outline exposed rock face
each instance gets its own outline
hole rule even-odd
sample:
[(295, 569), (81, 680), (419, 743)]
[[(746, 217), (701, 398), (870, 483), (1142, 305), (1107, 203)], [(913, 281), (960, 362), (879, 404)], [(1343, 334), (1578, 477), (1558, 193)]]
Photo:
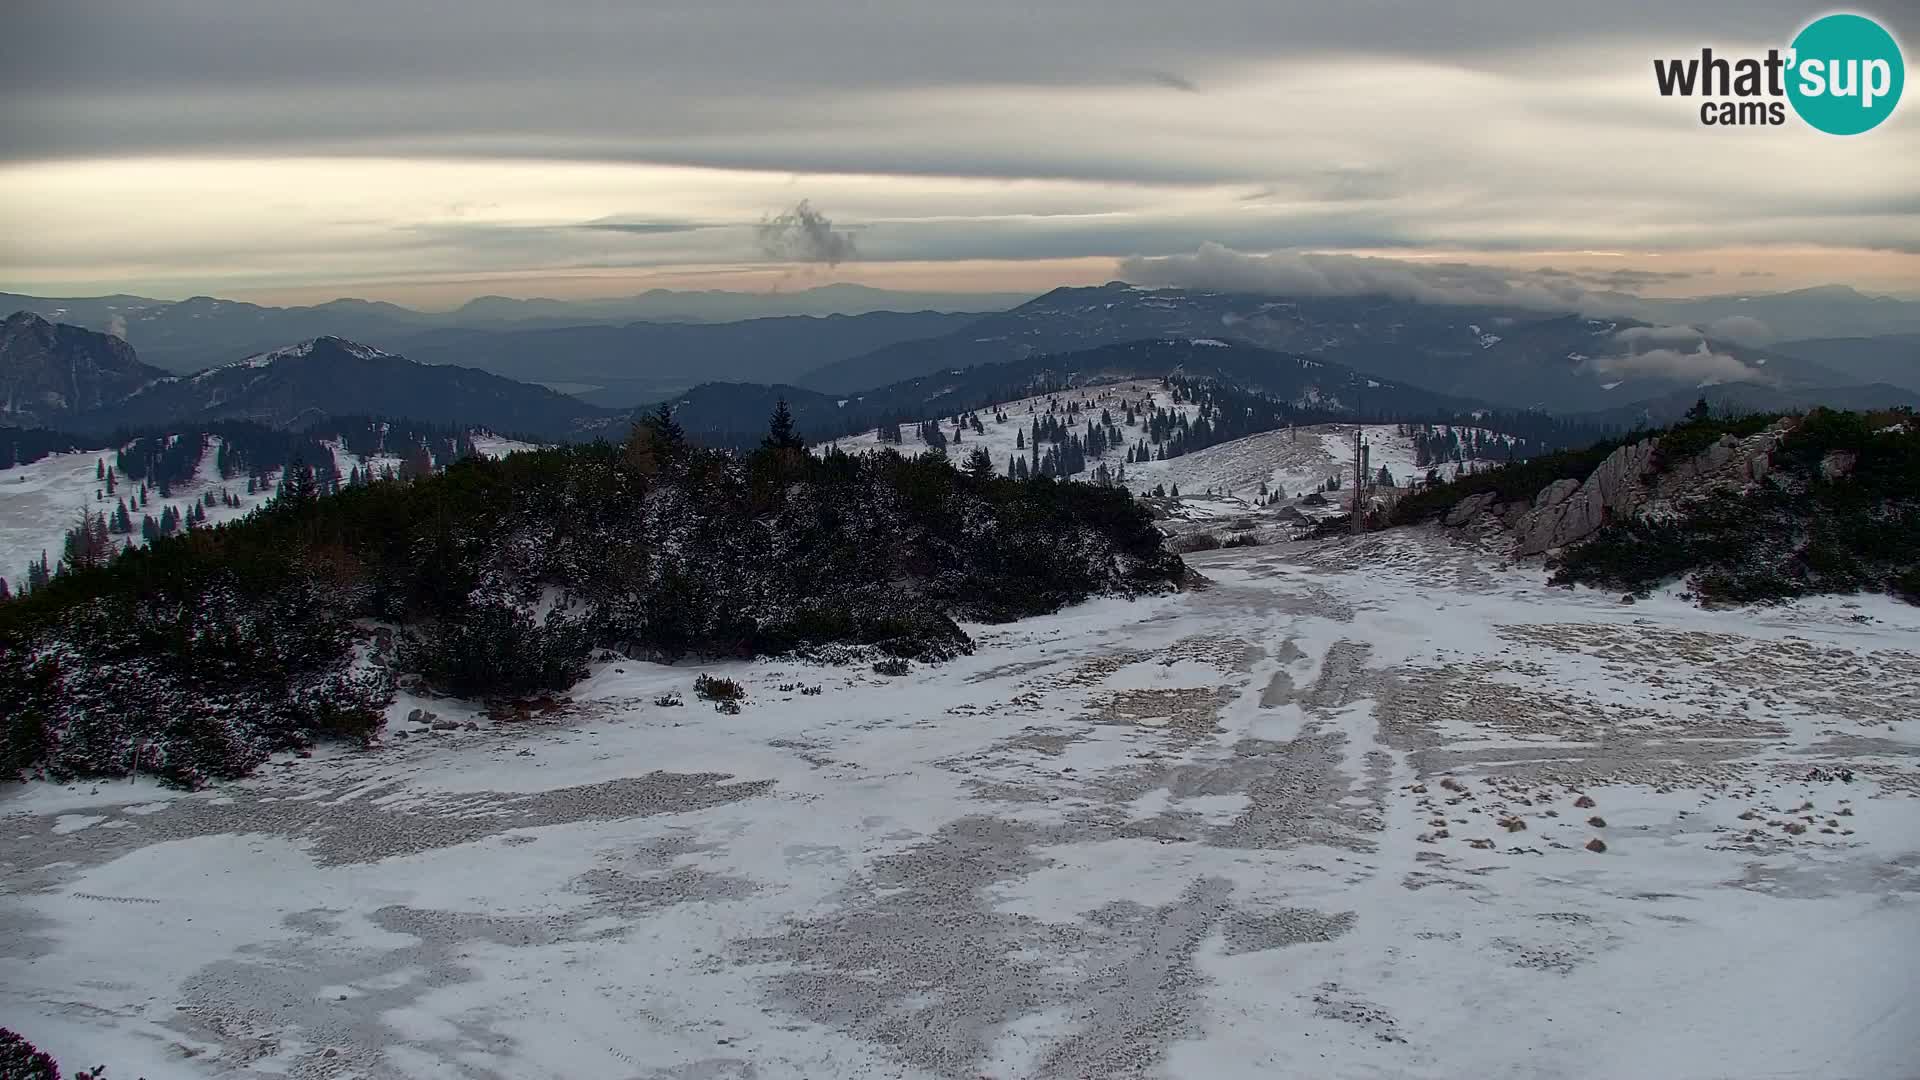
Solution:
[(1540, 492), (1534, 503), (1535, 508), (1540, 509), (1550, 508), (1560, 505), (1583, 486), (1579, 480), (1563, 479), (1554, 482)]
[(1598, 530), (1610, 517), (1633, 513), (1645, 499), (1645, 477), (1653, 461), (1655, 441), (1650, 439), (1616, 449), (1584, 482), (1560, 480), (1541, 492), (1534, 505), (1514, 526), (1517, 542), (1513, 553), (1520, 556), (1536, 554), (1580, 540)]
[(58, 426), (62, 421), (118, 402), (167, 373), (140, 363), (131, 347), (120, 338), (63, 324), (54, 324), (32, 313), (19, 312), (0, 322), (0, 425), (31, 427)]
[(1493, 502), (1495, 495), (1489, 492), (1470, 495), (1454, 506), (1444, 519), (1444, 525), (1455, 527), (1463, 526), (1469, 523)]
[[(1560, 479), (1538, 493), (1530, 506), (1511, 504), (1501, 518), (1514, 535), (1513, 555), (1521, 557), (1539, 554), (1583, 540), (1612, 519), (1653, 512), (1719, 488), (1741, 488), (1764, 479), (1770, 468), (1772, 452), (1795, 421), (1787, 418), (1746, 439), (1726, 435), (1686, 461), (1671, 464), (1656, 480), (1652, 477), (1658, 440), (1649, 439), (1617, 448), (1584, 482)], [(1491, 495), (1466, 498), (1444, 519), (1447, 525), (1467, 525), (1491, 507)], [(1833, 462), (1833, 469), (1846, 469), (1851, 463)]]

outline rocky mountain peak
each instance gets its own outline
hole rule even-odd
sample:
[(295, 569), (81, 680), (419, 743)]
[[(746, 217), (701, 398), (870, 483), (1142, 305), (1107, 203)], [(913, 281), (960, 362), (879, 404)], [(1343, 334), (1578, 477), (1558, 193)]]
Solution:
[(134, 350), (120, 338), (74, 326), (50, 322), (37, 314), (20, 310), (0, 322), (0, 425), (31, 427), (55, 426), (68, 418), (122, 399), (166, 374), (139, 362)]

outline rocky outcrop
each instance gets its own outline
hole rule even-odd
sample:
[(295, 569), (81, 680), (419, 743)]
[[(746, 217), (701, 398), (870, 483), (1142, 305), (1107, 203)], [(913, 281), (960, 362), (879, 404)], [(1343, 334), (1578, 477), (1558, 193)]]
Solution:
[(46, 320), (30, 312), (19, 312), (0, 322), (0, 426), (56, 427), (65, 420), (118, 402), (168, 373), (139, 362), (130, 346), (120, 338)]
[[(1491, 492), (1465, 498), (1442, 519), (1447, 526), (1486, 529), (1503, 528), (1512, 535), (1512, 554), (1518, 557), (1538, 555), (1578, 542), (1592, 535), (1610, 520), (1664, 511), (1674, 505), (1716, 490), (1744, 488), (1765, 478), (1771, 467), (1771, 453), (1795, 422), (1786, 418), (1762, 432), (1743, 438), (1727, 435), (1686, 460), (1659, 467), (1657, 439), (1650, 438), (1615, 449), (1585, 480), (1559, 479), (1537, 493), (1533, 500), (1498, 503)], [(1835, 460), (1829, 467), (1841, 471), (1851, 464)]]
[(1443, 520), (1444, 524), (1451, 527), (1462, 527), (1472, 521), (1493, 502), (1496, 496), (1490, 492), (1473, 494), (1462, 500), (1451, 509)]
[(1534, 555), (1581, 540), (1599, 529), (1611, 517), (1634, 513), (1646, 496), (1645, 479), (1654, 461), (1655, 440), (1650, 439), (1617, 448), (1585, 481), (1559, 480), (1541, 492), (1532, 508), (1514, 526), (1516, 556)]

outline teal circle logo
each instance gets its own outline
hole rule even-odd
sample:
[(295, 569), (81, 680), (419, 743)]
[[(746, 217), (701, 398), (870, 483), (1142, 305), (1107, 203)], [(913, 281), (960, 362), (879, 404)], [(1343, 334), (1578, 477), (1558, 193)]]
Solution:
[(1891, 114), (1898, 102), (1904, 85), (1904, 62), (1898, 45), (1890, 33), (1873, 20), (1855, 13), (1825, 15), (1806, 26), (1793, 40), (1787, 94), (1796, 113), (1809, 125), (1830, 135), (1856, 135), (1875, 128)]

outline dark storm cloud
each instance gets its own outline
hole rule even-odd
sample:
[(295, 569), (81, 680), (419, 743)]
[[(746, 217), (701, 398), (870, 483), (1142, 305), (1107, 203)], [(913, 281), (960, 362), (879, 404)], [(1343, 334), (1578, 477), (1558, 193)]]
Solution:
[[(1200, 81), (1192, 73), (1229, 71), (1240, 65), (1343, 55), (1396, 56), (1468, 63), (1632, 36), (1688, 45), (1733, 38), (1784, 39), (1810, 12), (1802, 0), (1736, 0), (1678, 5), (1662, 0), (1624, 0), (1604, 5), (1543, 4), (1533, 0), (1488, 0), (1468, 6), (1369, 0), (1333, 5), (1303, 0), (1228, 0), (1175, 4), (1152, 0), (984, 0), (969, 4), (899, 0), (877, 9), (865, 0), (833, 0), (771, 5), (754, 0), (669, 0), (653, 3), (392, 0), (291, 5), (242, 0), (26, 0), (12, 10), (0, 57), (1, 153), (14, 158), (229, 148), (260, 143), (374, 144), (404, 154), (417, 139), (441, 148), (466, 138), (517, 145), (532, 156), (551, 140), (592, 156), (628, 142), (720, 131), (753, 134), (757, 109), (772, 100), (1017, 85), (1096, 87), (1143, 80), (1186, 91)], [(1905, 4), (1879, 13), (1910, 41), (1920, 39), (1920, 17)], [(384, 99), (391, 107), (344, 108)]]

